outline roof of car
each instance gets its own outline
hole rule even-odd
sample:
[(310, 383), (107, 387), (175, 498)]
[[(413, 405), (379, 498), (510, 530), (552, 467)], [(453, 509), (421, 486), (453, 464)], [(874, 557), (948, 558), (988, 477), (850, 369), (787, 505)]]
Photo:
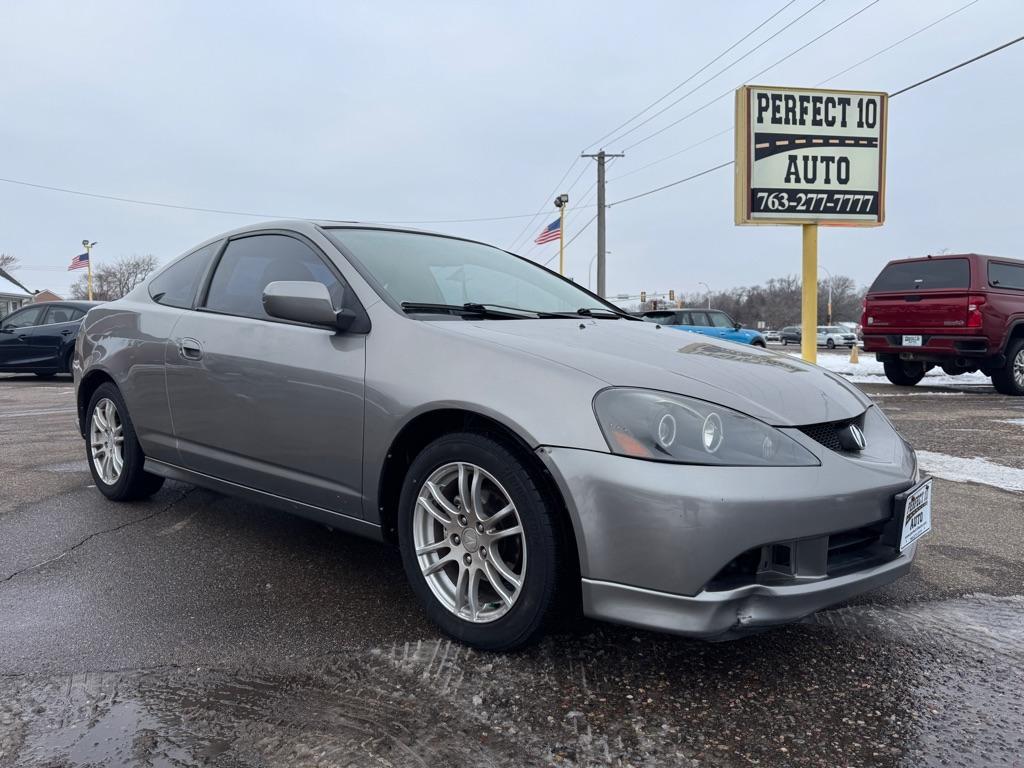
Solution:
[(1024, 264), (1024, 260), (1008, 257), (999, 256), (969, 252), (970, 253), (944, 254), (928, 255), (921, 257), (913, 257), (902, 259), (895, 259), (890, 261), (889, 264), (911, 262), (929, 260), (944, 260), (958, 258), (966, 258), (974, 260), (988, 260), (993, 259), (1001, 261), (1010, 261)]

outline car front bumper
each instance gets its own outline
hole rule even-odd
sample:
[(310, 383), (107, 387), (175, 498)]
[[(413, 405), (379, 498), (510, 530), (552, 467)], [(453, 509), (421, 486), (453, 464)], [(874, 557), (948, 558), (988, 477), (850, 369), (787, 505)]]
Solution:
[[(820, 467), (716, 467), (668, 464), (576, 449), (541, 447), (539, 453), (560, 488), (573, 523), (580, 563), (584, 613), (592, 618), (693, 636), (710, 637), (798, 620), (822, 608), (897, 579), (908, 570), (916, 550), (874, 549), (875, 555), (834, 567), (832, 544), (863, 530), (876, 530), (893, 518), (894, 496), (912, 487), (917, 471), (913, 452), (879, 416), (865, 431), (875, 438), (874, 455), (856, 459), (828, 450), (796, 430), (786, 431), (818, 455)], [(729, 580), (721, 577), (735, 563), (774, 555), (776, 545), (784, 545), (789, 574), (761, 571)]]

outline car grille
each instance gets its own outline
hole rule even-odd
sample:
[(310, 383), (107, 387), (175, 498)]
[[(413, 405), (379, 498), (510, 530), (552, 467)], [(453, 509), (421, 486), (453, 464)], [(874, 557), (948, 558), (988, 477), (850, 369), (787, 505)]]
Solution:
[(863, 416), (859, 416), (854, 418), (831, 422), (800, 426), (797, 428), (802, 432), (817, 442), (829, 449), (836, 452), (844, 452), (839, 436), (840, 431), (853, 423), (862, 428)]

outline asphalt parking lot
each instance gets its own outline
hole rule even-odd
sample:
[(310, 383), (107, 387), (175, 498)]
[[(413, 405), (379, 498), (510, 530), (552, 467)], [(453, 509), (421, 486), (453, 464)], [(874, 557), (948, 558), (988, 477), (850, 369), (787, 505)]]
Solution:
[(147, 503), (116, 506), (91, 488), (69, 378), (0, 377), (0, 766), (253, 766), (257, 765), (506, 766), (540, 765), (863, 766), (1024, 765), (1024, 401), (1003, 396), (973, 378), (903, 390), (867, 377), (854, 377), (922, 453), (922, 465), (936, 474), (933, 533), (925, 540), (912, 573), (899, 582), (798, 624), (733, 642), (709, 644), (589, 622), (518, 655), (486, 655), (449, 643), (426, 621), (407, 587), (396, 551), (285, 515), (170, 481)]

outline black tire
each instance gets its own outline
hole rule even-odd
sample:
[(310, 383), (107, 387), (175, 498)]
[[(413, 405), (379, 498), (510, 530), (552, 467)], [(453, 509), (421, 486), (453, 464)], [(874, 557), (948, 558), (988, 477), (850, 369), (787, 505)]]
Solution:
[(764, 341), (758, 340), (753, 342), (752, 341), (752, 346), (754, 346), (762, 349), (766, 349), (766, 344)]
[[(514, 450), (490, 437), (473, 433), (454, 433), (437, 439), (423, 449), (413, 462), (403, 483), (398, 514), (398, 532), (402, 561), (411, 586), (429, 618), (451, 637), (482, 650), (503, 651), (519, 648), (537, 641), (555, 618), (565, 553), (561, 545), (559, 506)], [(437, 469), (452, 462), (469, 462), (485, 470), (499, 482), (515, 505), (523, 529), (528, 557), (521, 592), (504, 615), (488, 623), (474, 623), (453, 613), (434, 595), (418, 563), (413, 536), (414, 515), (418, 495), (425, 480)]]
[(836, 348), (835, 347), (835, 343), (833, 339), (829, 338), (828, 338), (826, 342), (826, 347), (831, 350)]
[(884, 371), (887, 378), (892, 384), (900, 386), (913, 386), (920, 382), (926, 372), (924, 363), (903, 361), (898, 360), (884, 363)]
[(1015, 364), (1024, 367), (1024, 338), (1018, 338), (1010, 343), (1007, 349), (1006, 362), (1002, 368), (992, 372), (991, 377), (994, 388), (1002, 394), (1017, 396), (1024, 396), (1024, 382), (1019, 382), (1014, 374)]
[(42, 379), (48, 379), (53, 378), (56, 374), (56, 372), (34, 372), (36, 376)]
[(75, 348), (73, 344), (71, 348), (66, 354), (62, 363), (61, 373), (72, 374), (72, 364)]
[(943, 371), (946, 375), (953, 376), (958, 376), (963, 374), (967, 372), (967, 369), (959, 367), (955, 365), (949, 364), (945, 364), (941, 366)]
[[(115, 501), (128, 501), (146, 498), (157, 492), (163, 484), (164, 478), (144, 471), (143, 467), (145, 458), (137, 439), (131, 419), (121, 394), (114, 384), (107, 382), (98, 387), (90, 399), (86, 414), (86, 454), (90, 470), (97, 488), (108, 498)], [(123, 467), (120, 474), (112, 484), (105, 483), (95, 465), (92, 455), (92, 428), (97, 404), (104, 400), (108, 400), (113, 403), (122, 426), (122, 437)]]

